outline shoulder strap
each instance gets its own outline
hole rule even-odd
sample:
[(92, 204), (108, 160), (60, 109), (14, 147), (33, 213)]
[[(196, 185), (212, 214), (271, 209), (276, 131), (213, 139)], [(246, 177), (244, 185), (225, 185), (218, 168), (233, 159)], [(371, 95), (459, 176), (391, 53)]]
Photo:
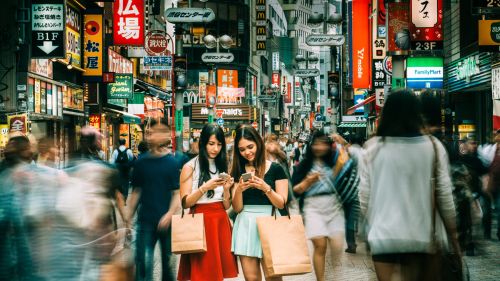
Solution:
[(437, 210), (436, 193), (437, 177), (438, 161), (439, 161), (437, 147), (435, 142), (431, 135), (429, 138), (432, 144), (434, 154), (432, 167), (431, 186), (431, 205), (432, 211), (431, 234), (431, 246), (433, 251), (437, 251), (437, 240), (435, 231), (436, 225), (436, 216)]

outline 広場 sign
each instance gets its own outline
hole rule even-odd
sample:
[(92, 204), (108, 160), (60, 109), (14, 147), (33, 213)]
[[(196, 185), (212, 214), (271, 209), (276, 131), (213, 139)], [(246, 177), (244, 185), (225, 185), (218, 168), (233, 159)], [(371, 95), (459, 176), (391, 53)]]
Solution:
[(133, 74), (115, 74), (115, 82), (108, 84), (107, 89), (108, 96), (107, 94), (108, 99), (133, 99)]
[(420, 89), (429, 88), (443, 88), (443, 58), (419, 57), (411, 57), (407, 59), (407, 87), (410, 88)]

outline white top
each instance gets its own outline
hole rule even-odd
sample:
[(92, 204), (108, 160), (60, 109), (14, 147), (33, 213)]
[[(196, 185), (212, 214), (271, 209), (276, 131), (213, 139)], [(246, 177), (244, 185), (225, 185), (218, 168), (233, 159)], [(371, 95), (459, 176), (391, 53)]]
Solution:
[[(366, 215), (367, 225), (367, 238), (373, 254), (400, 253), (423, 253), (432, 251), (431, 245), (432, 203), (431, 182), (435, 152), (431, 141), (427, 135), (416, 137), (387, 137), (382, 141), (380, 137), (373, 138), (367, 142), (364, 163), (360, 176), (359, 194), (362, 213)], [(436, 214), (436, 224), (437, 242), (448, 248), (443, 220), (450, 226), (454, 227), (456, 215), (452, 193), (452, 184), (449, 171), (448, 157), (445, 148), (438, 140), (434, 138), (438, 152), (438, 160), (436, 182), (436, 201), (442, 215)]]
[[(110, 160), (111, 165), (112, 164), (114, 164), (117, 159), (118, 155), (118, 150), (120, 151), (124, 151), (128, 148), (127, 147), (123, 145), (121, 145), (116, 149), (114, 150)], [(132, 161), (134, 157), (133, 153), (130, 148), (127, 151), (127, 156), (129, 161)]]
[[(200, 164), (197, 156), (192, 159), (184, 165), (187, 165), (193, 169), (192, 182), (192, 190), (194, 191), (199, 188), (198, 184), (200, 176)], [(212, 198), (208, 198), (207, 193), (206, 193), (198, 200), (196, 204), (205, 204), (217, 202), (223, 202), (223, 193), (224, 189), (223, 186), (219, 186), (214, 189), (214, 195)], [(209, 173), (211, 178), (211, 179), (219, 177), (219, 172), (216, 168), (214, 159), (209, 159), (209, 171), (216, 171), (215, 174)]]

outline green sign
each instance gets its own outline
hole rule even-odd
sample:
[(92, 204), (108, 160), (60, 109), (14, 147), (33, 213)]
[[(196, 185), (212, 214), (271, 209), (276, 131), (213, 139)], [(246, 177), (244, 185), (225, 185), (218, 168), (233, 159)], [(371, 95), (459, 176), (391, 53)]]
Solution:
[(392, 88), (393, 90), (403, 88), (407, 87), (406, 86), (405, 80), (404, 78), (400, 78), (392, 77)]
[(213, 117), (213, 115), (208, 115), (208, 123), (213, 123), (214, 122)]
[(108, 95), (108, 99), (133, 99), (133, 74), (115, 74), (115, 82), (108, 84), (107, 89)]
[(183, 122), (183, 111), (182, 109), (180, 110), (176, 110), (175, 115), (175, 128), (176, 132), (182, 132)]
[(127, 107), (127, 100), (125, 99), (108, 99), (108, 104), (111, 104), (123, 107)]

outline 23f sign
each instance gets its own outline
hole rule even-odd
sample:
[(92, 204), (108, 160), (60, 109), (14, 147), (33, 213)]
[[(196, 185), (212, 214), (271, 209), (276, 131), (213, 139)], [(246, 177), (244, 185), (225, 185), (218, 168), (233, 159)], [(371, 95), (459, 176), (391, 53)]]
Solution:
[(32, 58), (64, 58), (65, 56), (64, 38), (65, 18), (65, 13), (64, 0), (33, 0), (31, 9), (32, 21)]

